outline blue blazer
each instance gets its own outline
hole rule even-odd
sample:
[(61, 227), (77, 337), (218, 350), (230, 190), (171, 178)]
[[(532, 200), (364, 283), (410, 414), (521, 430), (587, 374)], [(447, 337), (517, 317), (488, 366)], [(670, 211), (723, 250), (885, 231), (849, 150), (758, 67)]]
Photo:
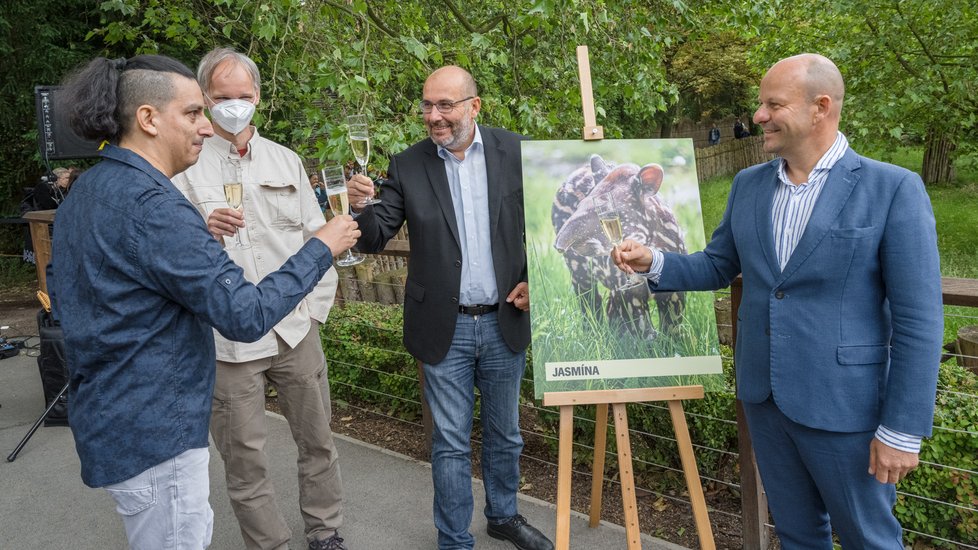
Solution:
[(931, 433), (943, 329), (941, 281), (934, 216), (921, 179), (911, 171), (862, 157), (850, 150), (832, 168), (800, 242), (783, 271), (779, 267), (774, 244), (771, 212), (779, 160), (745, 169), (735, 177), (723, 218), (704, 251), (686, 256), (666, 252), (663, 272), (655, 290), (706, 290), (726, 287), (738, 273), (743, 273), (744, 297), (739, 309), (735, 357), (738, 397), (746, 402), (759, 403), (771, 396), (785, 415), (802, 425), (829, 431), (850, 432), (875, 430), (879, 424), (904, 433), (926, 436)]

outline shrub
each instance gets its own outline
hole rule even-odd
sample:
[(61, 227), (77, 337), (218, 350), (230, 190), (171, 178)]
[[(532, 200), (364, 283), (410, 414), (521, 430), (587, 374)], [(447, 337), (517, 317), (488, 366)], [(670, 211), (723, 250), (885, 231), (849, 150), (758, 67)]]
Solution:
[(324, 351), (328, 362), (332, 397), (341, 401), (355, 399), (361, 403), (371, 405), (385, 414), (408, 420), (421, 419), (420, 393), (416, 362), (405, 350), (402, 341), (403, 312), (401, 307), (362, 302), (347, 302), (342, 306), (334, 307), (321, 330)]
[[(978, 543), (978, 515), (973, 510), (978, 507), (978, 477), (973, 474), (978, 468), (978, 407), (975, 402), (978, 391), (978, 378), (966, 369), (952, 364), (941, 365), (939, 385), (942, 389), (937, 396), (934, 431), (932, 437), (923, 441), (920, 456), (921, 466), (898, 485), (899, 494), (895, 510), (898, 518), (905, 528), (971, 544)], [(914, 495), (954, 505), (939, 504), (908, 495)], [(909, 533), (907, 539), (911, 541), (921, 537)], [(934, 545), (946, 544), (934, 540)]]

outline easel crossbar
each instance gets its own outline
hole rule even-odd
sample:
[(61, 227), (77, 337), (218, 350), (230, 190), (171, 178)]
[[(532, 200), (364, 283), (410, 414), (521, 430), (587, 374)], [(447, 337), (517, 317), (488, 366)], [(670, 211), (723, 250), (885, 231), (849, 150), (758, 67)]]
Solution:
[(645, 388), (610, 390), (596, 390), (565, 392), (545, 392), (543, 398), (544, 406), (586, 405), (680, 400), (701, 399), (705, 396), (703, 386), (674, 386), (659, 388)]

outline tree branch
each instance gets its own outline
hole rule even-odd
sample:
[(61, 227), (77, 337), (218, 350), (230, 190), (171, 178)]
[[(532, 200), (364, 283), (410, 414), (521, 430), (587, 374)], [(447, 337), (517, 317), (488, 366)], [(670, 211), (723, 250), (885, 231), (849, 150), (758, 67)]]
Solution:
[(876, 38), (882, 40), (886, 46), (893, 54), (898, 62), (909, 75), (915, 78), (919, 78), (920, 76), (917, 72), (901, 54), (895, 47), (891, 46), (889, 42), (881, 34), (868, 15), (865, 19), (867, 26)]
[[(924, 54), (933, 65), (940, 67), (940, 65), (931, 53), (929, 48), (915, 28), (910, 20), (905, 16), (898, 0), (894, 0), (893, 5), (896, 12), (904, 22), (916, 41), (920, 46)], [(949, 92), (950, 87), (946, 77), (943, 71), (938, 70), (945, 94)]]
[(466, 18), (464, 14), (457, 7), (452, 0), (442, 0), (443, 3), (455, 17), (464, 28), (471, 33), (476, 33), (483, 34), (491, 30), (502, 22), (504, 25), (504, 31), (509, 25), (507, 15), (499, 15), (487, 21), (478, 27)]
[[(396, 39), (400, 36), (384, 24), (384, 23), (376, 14), (367, 3), (367, 17), (379, 30), (390, 38)], [(322, 4), (326, 5), (344, 13), (351, 17), (358, 19), (359, 15), (347, 6), (331, 0), (320, 0)]]

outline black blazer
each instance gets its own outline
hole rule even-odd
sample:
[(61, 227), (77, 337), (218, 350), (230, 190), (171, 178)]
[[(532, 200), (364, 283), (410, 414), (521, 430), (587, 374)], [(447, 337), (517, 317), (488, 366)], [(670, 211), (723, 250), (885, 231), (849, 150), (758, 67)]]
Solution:
[[(406, 220), (408, 227), (411, 252), (405, 291), (404, 316), (404, 345), (413, 356), (429, 364), (440, 362), (448, 352), (453, 337), (458, 313), (462, 257), (459, 235), (444, 160), (438, 156), (436, 145), (428, 138), (392, 157), (388, 171), (389, 183), (383, 188), (382, 203), (366, 207), (357, 219), (362, 234), (357, 246), (360, 251), (373, 252), (381, 250)], [(529, 314), (504, 301), (506, 297), (518, 283), (527, 281), (520, 141), (523, 137), (505, 130), (480, 126), (484, 146), (487, 174), (492, 254), (500, 304), (498, 318), (504, 340), (513, 351), (523, 351), (530, 342)]]

